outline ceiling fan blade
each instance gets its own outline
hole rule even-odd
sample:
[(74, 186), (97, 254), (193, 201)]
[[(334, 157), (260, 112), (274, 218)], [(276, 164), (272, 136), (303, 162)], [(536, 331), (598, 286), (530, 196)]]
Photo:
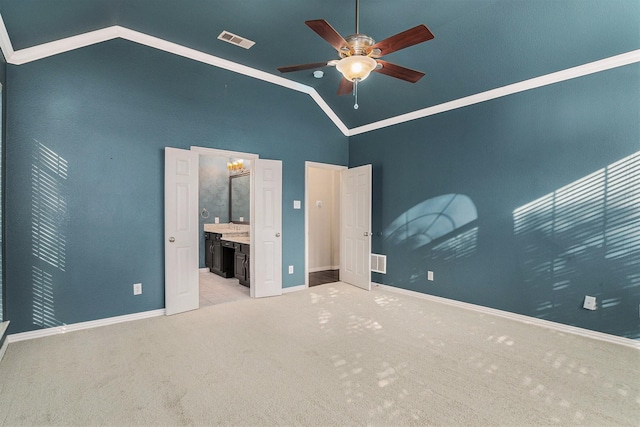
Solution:
[(369, 50), (378, 49), (382, 52), (378, 55), (372, 55), (372, 57), (379, 57), (432, 39), (435, 37), (423, 23), (417, 26), (395, 35), (376, 43)]
[(344, 78), (342, 78), (340, 82), (340, 83), (337, 94), (339, 95), (343, 95), (350, 94), (353, 92), (353, 82), (350, 81)]
[(373, 71), (393, 77), (413, 83), (415, 83), (421, 79), (425, 74), (419, 71), (417, 71), (404, 67), (382, 60), (378, 59), (377, 62), (382, 65), (382, 68), (377, 68), (373, 70)]
[(320, 68), (328, 66), (328, 61), (324, 61), (326, 62), (311, 63), (295, 65), (290, 66), (278, 67), (277, 69), (282, 73), (286, 73), (296, 71), (312, 69)]
[(322, 19), (315, 20), (311, 20), (305, 21), (305, 24), (311, 28), (315, 32), (332, 46), (339, 52), (344, 48), (348, 50), (350, 49), (347, 42), (326, 20)]

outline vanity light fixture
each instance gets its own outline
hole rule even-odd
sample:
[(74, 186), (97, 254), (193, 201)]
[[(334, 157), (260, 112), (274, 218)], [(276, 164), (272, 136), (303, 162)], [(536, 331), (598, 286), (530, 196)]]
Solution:
[(244, 167), (244, 161), (243, 159), (239, 159), (231, 162), (228, 162), (227, 165), (228, 171), (232, 174), (239, 174), (247, 172), (245, 168)]

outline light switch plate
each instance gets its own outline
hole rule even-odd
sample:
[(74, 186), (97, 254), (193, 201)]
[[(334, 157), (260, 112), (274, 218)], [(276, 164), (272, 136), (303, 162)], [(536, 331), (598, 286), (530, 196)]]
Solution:
[(301, 201), (299, 200), (294, 200), (293, 203), (293, 208), (296, 209), (301, 209)]

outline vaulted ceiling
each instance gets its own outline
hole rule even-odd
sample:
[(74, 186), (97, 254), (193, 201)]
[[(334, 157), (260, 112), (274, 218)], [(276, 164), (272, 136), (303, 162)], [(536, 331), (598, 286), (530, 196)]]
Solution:
[[(359, 109), (354, 111), (352, 95), (337, 96), (340, 73), (328, 66), (322, 79), (315, 79), (312, 70), (281, 74), (276, 69), (281, 66), (337, 59), (336, 51), (304, 24), (306, 20), (325, 18), (343, 37), (352, 34), (355, 28), (355, 1), (345, 0), (302, 1), (294, 0), (0, 0), (0, 12), (12, 47), (16, 51), (114, 26), (124, 28), (254, 69), (263, 76), (267, 73), (302, 85), (318, 96), (321, 106), (343, 124), (343, 131), (385, 125), (457, 107), (580, 75), (564, 71), (578, 66), (585, 73), (640, 61), (640, 1), (633, 0), (360, 0), (360, 31), (378, 41), (422, 23), (434, 33), (435, 39), (385, 56), (385, 60), (427, 73), (425, 77), (413, 84), (373, 72), (359, 87)], [(216, 39), (223, 29), (257, 43), (248, 50)], [(559, 72), (566, 72), (559, 79), (548, 78)], [(541, 78), (528, 86), (526, 81)]]

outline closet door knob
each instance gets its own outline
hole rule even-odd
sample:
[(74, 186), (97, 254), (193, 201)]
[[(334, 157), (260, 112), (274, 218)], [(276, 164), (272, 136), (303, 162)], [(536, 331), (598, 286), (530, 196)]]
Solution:
[(170, 237), (169, 240), (169, 242), (173, 243), (174, 241), (175, 243), (175, 238), (174, 237)]
[(279, 232), (275, 234), (275, 237), (280, 237), (281, 234)]

